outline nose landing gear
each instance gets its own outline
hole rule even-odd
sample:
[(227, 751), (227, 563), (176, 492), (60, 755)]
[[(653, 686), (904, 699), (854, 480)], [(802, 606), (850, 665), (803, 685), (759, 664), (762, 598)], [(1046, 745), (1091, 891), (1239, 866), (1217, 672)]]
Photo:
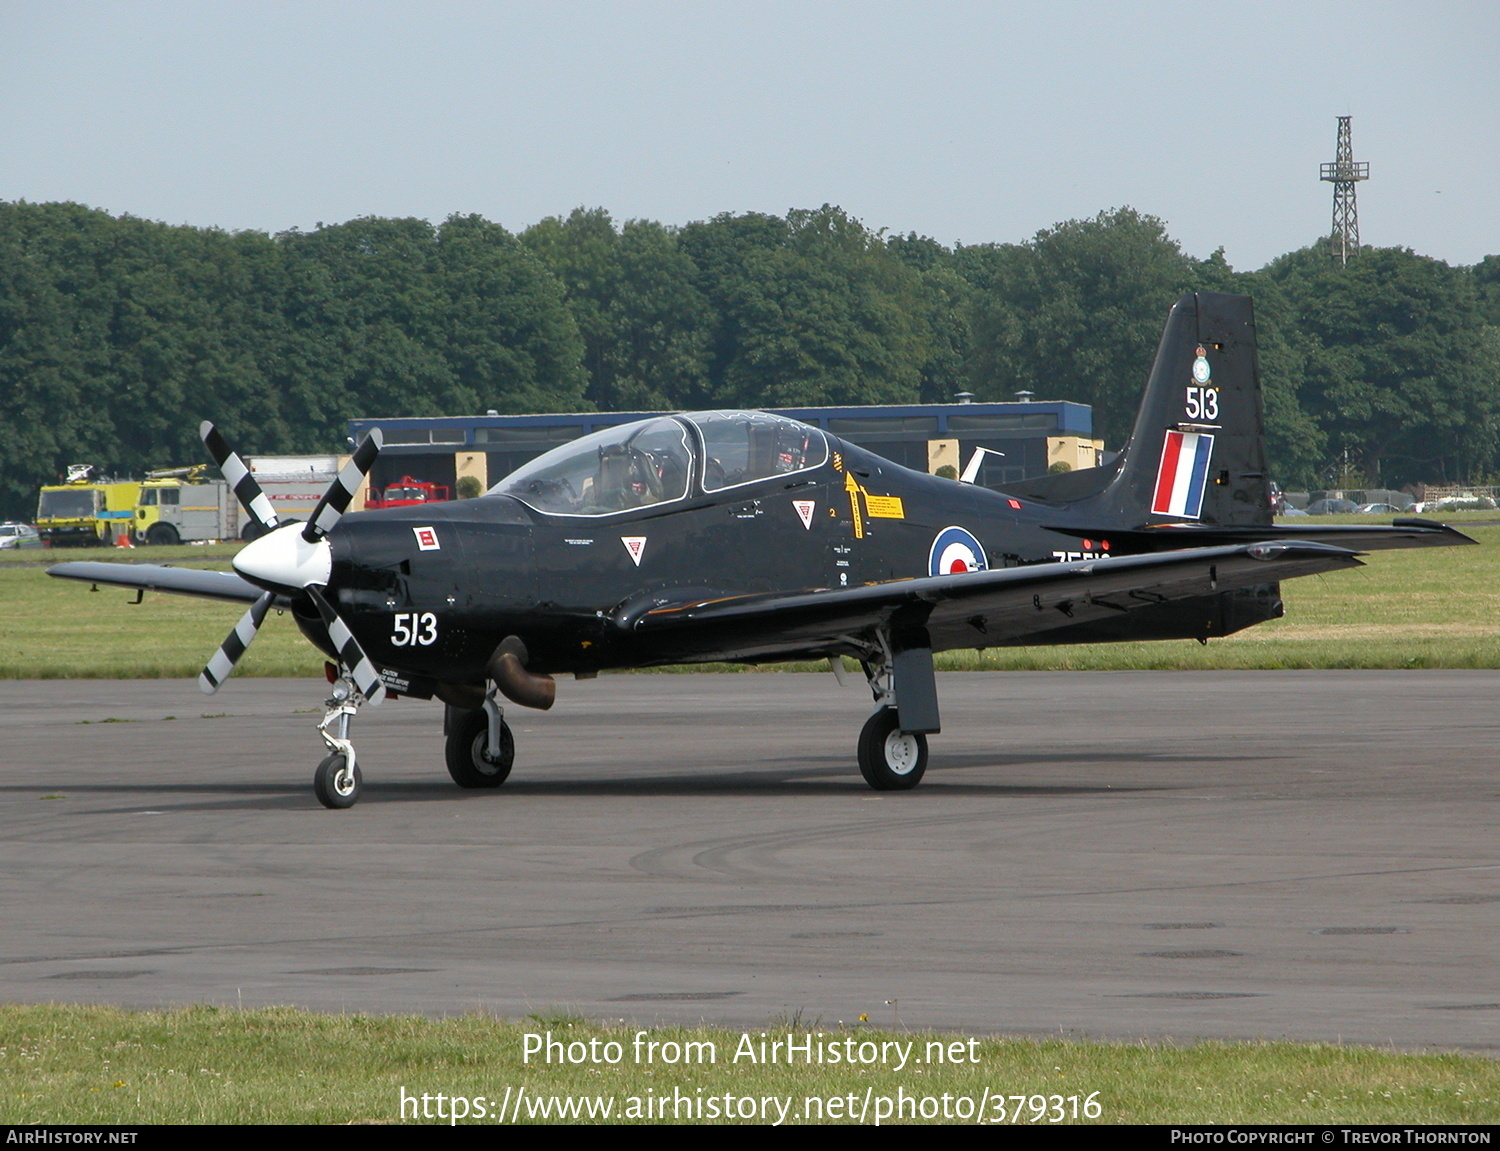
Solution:
[(358, 801), (362, 788), (362, 776), (358, 766), (354, 747), (349, 737), (351, 722), (365, 698), (347, 672), (335, 680), (325, 706), (327, 710), (317, 729), (330, 753), (318, 766), (314, 775), (314, 792), (320, 803), (330, 809), (350, 808)]

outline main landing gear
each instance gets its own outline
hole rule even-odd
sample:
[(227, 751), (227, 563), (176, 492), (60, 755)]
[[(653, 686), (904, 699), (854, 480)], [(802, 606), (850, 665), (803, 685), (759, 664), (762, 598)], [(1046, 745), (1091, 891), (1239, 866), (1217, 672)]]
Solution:
[(878, 791), (910, 790), (918, 785), (928, 764), (928, 747), (925, 734), (901, 732), (899, 725), (897, 708), (884, 706), (878, 708), (865, 723), (858, 741), (858, 758), (861, 774), (869, 786)]
[(471, 710), (448, 707), (445, 719), (446, 732), (445, 757), (450, 776), (459, 787), (469, 789), (497, 788), (504, 783), (511, 771), (515, 752), (513, 734), (503, 718), (503, 712), (492, 690), (486, 694), (482, 709)]
[(358, 800), (362, 787), (362, 776), (357, 763), (354, 747), (349, 737), (351, 721), (366, 699), (346, 672), (335, 680), (325, 706), (327, 710), (317, 729), (330, 753), (318, 766), (314, 775), (314, 791), (321, 805), (331, 809), (351, 808)]
[[(910, 790), (920, 783), (928, 764), (927, 734), (939, 732), (940, 725), (931, 649), (924, 644), (925, 634), (912, 637), (915, 641), (893, 650), (889, 635), (878, 635), (879, 647), (861, 661), (877, 707), (865, 723), (859, 737), (857, 753), (861, 774), (869, 786), (878, 791)], [(897, 683), (902, 691), (898, 702)]]

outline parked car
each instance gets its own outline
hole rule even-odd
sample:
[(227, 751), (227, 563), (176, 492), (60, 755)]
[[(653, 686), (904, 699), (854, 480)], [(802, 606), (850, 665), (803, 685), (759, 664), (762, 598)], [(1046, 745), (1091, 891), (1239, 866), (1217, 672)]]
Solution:
[(1360, 513), (1369, 514), (1401, 514), (1404, 510), (1388, 503), (1370, 503), (1361, 506), (1357, 509)]
[(23, 548), (42, 548), (42, 542), (37, 530), (29, 524), (17, 522), (0, 523), (0, 549)]

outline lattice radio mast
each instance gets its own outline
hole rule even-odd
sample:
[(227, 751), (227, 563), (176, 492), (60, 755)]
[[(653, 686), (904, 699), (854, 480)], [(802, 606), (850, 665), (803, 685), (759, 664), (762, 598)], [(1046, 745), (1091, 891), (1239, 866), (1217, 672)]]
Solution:
[(1321, 164), (1321, 180), (1334, 183), (1332, 229), (1330, 240), (1330, 254), (1344, 266), (1360, 248), (1355, 183), (1369, 178), (1369, 163), (1355, 163), (1352, 156), (1350, 116), (1340, 116), (1338, 120), (1338, 142), (1335, 162)]

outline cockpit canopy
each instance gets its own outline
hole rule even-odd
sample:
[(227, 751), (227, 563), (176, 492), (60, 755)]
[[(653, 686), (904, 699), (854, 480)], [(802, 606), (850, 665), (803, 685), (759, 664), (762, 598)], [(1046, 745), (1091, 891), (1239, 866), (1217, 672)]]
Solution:
[(699, 491), (710, 493), (822, 466), (829, 459), (826, 437), (817, 428), (763, 412), (718, 411), (657, 418), (602, 430), (560, 446), (527, 463), (494, 486), (490, 493), (509, 495), (546, 514), (596, 516), (682, 500)]

